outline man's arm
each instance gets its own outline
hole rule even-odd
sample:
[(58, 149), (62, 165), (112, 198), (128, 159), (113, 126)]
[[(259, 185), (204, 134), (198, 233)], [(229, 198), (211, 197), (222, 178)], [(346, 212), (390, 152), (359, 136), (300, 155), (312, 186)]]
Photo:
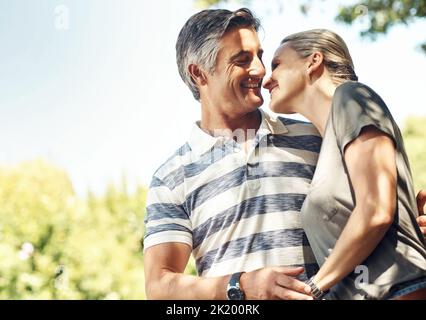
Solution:
[[(205, 300), (226, 300), (226, 289), (230, 275), (221, 277), (205, 278), (183, 274), (185, 268), (191, 253), (191, 248), (187, 244), (179, 243), (165, 243), (149, 247), (145, 252), (144, 260), (145, 274), (145, 282), (146, 294), (148, 299)], [(293, 278), (303, 272), (303, 268), (271, 267), (273, 268), (265, 268), (245, 273), (241, 276), (240, 283), (242, 289), (245, 293), (247, 299), (288, 299), (311, 300), (310, 289), (305, 283)]]
[(417, 219), (417, 221), (424, 236), (426, 237), (426, 217), (424, 214), (424, 206), (426, 202), (426, 190), (420, 190), (416, 197), (417, 201), (419, 216)]

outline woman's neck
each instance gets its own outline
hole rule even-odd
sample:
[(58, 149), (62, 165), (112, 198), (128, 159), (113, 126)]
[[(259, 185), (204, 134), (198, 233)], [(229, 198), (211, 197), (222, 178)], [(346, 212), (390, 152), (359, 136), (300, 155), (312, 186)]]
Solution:
[(317, 129), (323, 138), (325, 131), (327, 122), (331, 111), (333, 95), (337, 86), (331, 81), (326, 81), (318, 82), (307, 89), (307, 91), (304, 97), (303, 102), (298, 109), (300, 109), (296, 111), (301, 114), (309, 120)]

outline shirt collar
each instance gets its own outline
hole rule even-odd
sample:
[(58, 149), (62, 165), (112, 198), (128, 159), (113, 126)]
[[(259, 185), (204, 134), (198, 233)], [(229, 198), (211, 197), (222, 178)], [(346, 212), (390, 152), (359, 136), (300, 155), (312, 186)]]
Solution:
[(282, 134), (288, 133), (288, 130), (282, 121), (278, 119), (278, 117), (269, 113), (259, 109), (261, 113), (262, 117), (262, 121), (257, 133), (258, 135), (262, 135), (263, 136), (269, 134), (277, 135)]
[[(188, 143), (191, 148), (196, 154), (201, 155), (210, 150), (211, 150), (214, 145), (223, 143), (226, 139), (222, 137), (215, 137), (200, 128), (200, 121), (193, 124)], [(284, 134), (288, 132), (288, 130), (281, 120), (274, 116), (260, 109), (261, 117), (261, 123), (259, 128), (257, 132), (257, 136), (261, 137), (270, 134)]]
[(199, 155), (201, 155), (208, 151), (217, 143), (221, 140), (221, 137), (215, 137), (206, 132), (200, 128), (200, 121), (193, 124), (188, 143), (192, 151)]

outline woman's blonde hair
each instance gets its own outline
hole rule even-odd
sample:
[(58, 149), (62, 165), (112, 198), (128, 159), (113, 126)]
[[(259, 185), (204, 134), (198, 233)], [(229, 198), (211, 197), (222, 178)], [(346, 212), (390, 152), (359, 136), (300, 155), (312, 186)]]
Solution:
[(297, 33), (288, 36), (281, 41), (281, 45), (288, 43), (290, 47), (294, 50), (303, 58), (310, 56), (313, 52), (318, 51), (322, 53), (324, 58), (324, 64), (328, 71), (330, 72), (333, 82), (338, 85), (349, 80), (357, 81), (358, 78), (354, 70), (354, 65), (348, 49), (343, 39), (335, 33), (326, 29), (314, 29)]

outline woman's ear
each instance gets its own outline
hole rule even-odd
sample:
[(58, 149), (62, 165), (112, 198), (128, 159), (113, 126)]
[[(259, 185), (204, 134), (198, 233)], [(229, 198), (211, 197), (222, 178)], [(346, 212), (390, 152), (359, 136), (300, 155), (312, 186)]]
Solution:
[(308, 68), (307, 70), (309, 78), (312, 79), (315, 74), (319, 71), (323, 69), (322, 68), (324, 58), (322, 53), (318, 51), (314, 51), (308, 58)]
[(188, 70), (194, 82), (199, 86), (204, 85), (207, 83), (207, 79), (205, 74), (204, 72), (198, 65), (194, 64), (190, 64), (188, 67)]

